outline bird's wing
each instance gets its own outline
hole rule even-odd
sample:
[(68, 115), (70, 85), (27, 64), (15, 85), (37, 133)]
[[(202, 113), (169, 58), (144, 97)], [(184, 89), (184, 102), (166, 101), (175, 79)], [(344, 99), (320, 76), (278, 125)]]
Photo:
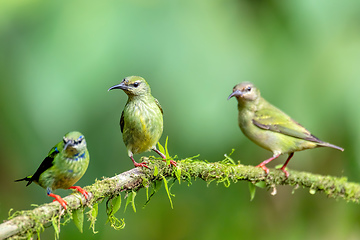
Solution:
[(252, 120), (253, 124), (262, 129), (268, 130), (284, 134), (293, 137), (310, 141), (315, 142), (322, 142), (318, 138), (313, 135), (306, 129), (283, 112), (276, 108), (265, 108), (255, 112), (254, 120)]
[(41, 174), (51, 167), (53, 166), (53, 161), (55, 157), (59, 154), (59, 151), (57, 147), (60, 144), (58, 144), (55, 146), (50, 150), (48, 155), (43, 161), (32, 177), (31, 180), (34, 181), (38, 181)]
[(159, 108), (162, 114), (163, 114), (163, 110), (159, 102), (156, 98), (154, 98), (155, 102)]
[(121, 115), (120, 122), (120, 128), (122, 133), (123, 133), (124, 125), (124, 112), (123, 110)]

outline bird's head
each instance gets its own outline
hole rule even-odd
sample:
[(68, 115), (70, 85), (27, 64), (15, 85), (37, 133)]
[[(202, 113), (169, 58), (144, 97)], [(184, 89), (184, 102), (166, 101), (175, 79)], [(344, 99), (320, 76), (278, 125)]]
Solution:
[(63, 145), (64, 143), (63, 151), (70, 157), (76, 156), (78, 154), (86, 149), (86, 142), (85, 138), (80, 132), (74, 131), (66, 134), (63, 138)]
[(237, 99), (237, 100), (242, 102), (245, 101), (254, 101), (260, 98), (260, 92), (252, 83), (248, 82), (243, 82), (234, 86), (233, 91), (230, 95), (229, 94), (228, 100), (233, 97), (235, 96)]
[(144, 78), (137, 76), (131, 76), (124, 78), (120, 84), (116, 85), (113, 86), (108, 89), (108, 91), (115, 89), (121, 89), (129, 96), (139, 96), (143, 95), (150, 94), (150, 87)]

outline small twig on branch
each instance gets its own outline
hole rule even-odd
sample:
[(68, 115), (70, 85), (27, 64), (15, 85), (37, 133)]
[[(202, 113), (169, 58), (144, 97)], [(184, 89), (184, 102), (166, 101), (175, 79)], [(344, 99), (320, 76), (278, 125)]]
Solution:
[[(111, 198), (118, 195), (121, 191), (135, 191), (152, 182), (166, 178), (175, 178), (185, 181), (190, 181), (193, 179), (200, 178), (209, 183), (213, 181), (222, 182), (226, 185), (242, 180), (248, 181), (253, 183), (262, 182), (269, 188), (276, 187), (276, 185), (288, 185), (308, 188), (313, 192), (324, 192), (328, 197), (341, 198), (347, 201), (359, 202), (360, 196), (360, 184), (348, 182), (345, 177), (339, 178), (328, 176), (324, 176), (303, 172), (289, 171), (290, 175), (287, 179), (282, 172), (272, 169), (268, 175), (265, 175), (263, 170), (252, 166), (236, 165), (227, 160), (221, 162), (209, 163), (201, 161), (186, 159), (178, 161), (177, 168), (169, 167), (162, 161), (145, 158), (143, 160), (148, 161), (150, 169), (142, 168), (135, 168), (111, 178), (106, 178), (91, 185), (84, 188), (90, 193), (87, 201), (81, 194), (72, 194), (64, 198), (68, 204), (68, 212), (86, 206), (91, 207), (96, 203), (103, 201), (106, 198)], [(54, 217), (61, 218), (65, 211), (57, 202), (42, 205), (32, 210), (18, 212), (15, 217), (13, 215), (10, 220), (0, 224), (0, 239), (5, 239), (10, 237), (14, 239), (35, 234), (45, 226), (52, 222)]]

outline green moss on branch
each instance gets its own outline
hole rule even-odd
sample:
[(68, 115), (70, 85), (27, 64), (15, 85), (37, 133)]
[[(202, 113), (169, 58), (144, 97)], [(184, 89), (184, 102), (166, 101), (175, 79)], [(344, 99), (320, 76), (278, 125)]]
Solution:
[[(91, 208), (104, 200), (116, 197), (120, 192), (127, 191), (135, 191), (146, 186), (155, 181), (160, 181), (164, 178), (172, 178), (191, 183), (191, 181), (199, 178), (209, 183), (213, 182), (222, 183), (226, 186), (241, 180), (248, 181), (253, 183), (262, 182), (269, 188), (279, 185), (288, 185), (309, 188), (311, 193), (318, 192), (322, 192), (329, 197), (345, 199), (346, 201), (359, 202), (360, 196), (360, 184), (348, 182), (345, 177), (339, 178), (289, 170), (290, 176), (286, 179), (282, 171), (271, 169), (269, 174), (265, 175), (263, 170), (252, 166), (238, 165), (234, 164), (232, 160), (228, 158), (220, 162), (210, 163), (189, 159), (185, 159), (178, 161), (177, 168), (168, 167), (165, 162), (152, 159), (144, 158), (143, 161), (148, 161), (150, 169), (135, 168), (113, 177), (95, 181), (95, 183), (84, 188), (91, 194), (87, 200), (80, 194), (72, 194), (64, 198), (68, 203), (68, 212), (87, 206)], [(32, 210), (18, 212), (0, 225), (0, 239), (9, 238), (17, 239), (39, 234), (47, 226), (59, 220), (66, 212), (62, 209), (58, 203), (48, 203), (40, 206)], [(92, 218), (92, 224), (96, 221)]]

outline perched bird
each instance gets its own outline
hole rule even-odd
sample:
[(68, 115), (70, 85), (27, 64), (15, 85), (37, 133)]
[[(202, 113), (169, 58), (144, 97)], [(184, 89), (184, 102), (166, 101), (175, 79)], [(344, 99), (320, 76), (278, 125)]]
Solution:
[(27, 181), (27, 186), (34, 182), (47, 190), (47, 195), (54, 198), (66, 209), (67, 202), (58, 195), (53, 194), (52, 191), (60, 188), (63, 189), (76, 189), (87, 198), (88, 196), (88, 192), (78, 186), (73, 186), (84, 174), (86, 172), (89, 162), (89, 153), (86, 146), (86, 142), (84, 137), (80, 132), (74, 131), (66, 134), (60, 142), (53, 147), (34, 174), (21, 179), (15, 180), (16, 181)]
[[(128, 99), (120, 118), (120, 128), (123, 135), (123, 140), (128, 151), (128, 155), (133, 162), (135, 167), (148, 167), (145, 162), (138, 163), (133, 159), (133, 154), (138, 154), (146, 151), (153, 150), (164, 159), (166, 159), (165, 155), (160, 152), (156, 147), (156, 144), (159, 140), (163, 131), (163, 111), (157, 99), (152, 96), (150, 87), (143, 77), (136, 76), (129, 76), (122, 80), (120, 84), (110, 87), (108, 91), (115, 89), (121, 89), (128, 95)], [(176, 162), (172, 160), (169, 162), (176, 167)]]
[(322, 141), (313, 135), (306, 129), (283, 112), (269, 103), (260, 96), (260, 92), (251, 82), (244, 82), (234, 86), (233, 91), (228, 98), (229, 99), (235, 96), (238, 102), (238, 123), (241, 130), (248, 138), (261, 147), (273, 152), (273, 157), (266, 160), (257, 166), (262, 168), (267, 174), (269, 170), (265, 165), (285, 153), (290, 154), (284, 164), (280, 169), (284, 172), (287, 178), (289, 175), (285, 168), (295, 152), (318, 147), (328, 147), (337, 149), (343, 151), (344, 149), (335, 145)]

